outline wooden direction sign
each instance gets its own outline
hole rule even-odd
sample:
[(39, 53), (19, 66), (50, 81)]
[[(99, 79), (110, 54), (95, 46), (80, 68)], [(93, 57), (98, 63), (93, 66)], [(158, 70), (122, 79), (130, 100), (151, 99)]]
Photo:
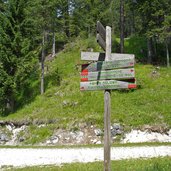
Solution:
[(102, 25), (100, 21), (97, 21), (97, 28), (96, 29), (97, 33), (99, 33), (104, 41), (106, 41), (106, 30), (103, 25)]
[(114, 79), (118, 80), (133, 79), (135, 76), (134, 68), (128, 68), (130, 69), (125, 69), (109, 70), (105, 71), (93, 72), (87, 72), (85, 69), (82, 73), (81, 71), (81, 80), (82, 82), (96, 80), (109, 80)]
[[(105, 61), (105, 53), (93, 52), (81, 52), (81, 60), (92, 61)], [(111, 60), (119, 60), (126, 59), (130, 59), (134, 60), (135, 58), (136, 57), (132, 54), (125, 54), (115, 53), (111, 53)]]
[(96, 27), (97, 33), (97, 38), (96, 36), (97, 41), (101, 47), (102, 47), (105, 52), (106, 48), (106, 30), (102, 24), (101, 24), (99, 20), (97, 23), (97, 29)]
[(126, 59), (121, 59), (110, 61), (101, 61), (95, 62), (88, 64), (83, 64), (82, 67), (82, 72), (85, 71), (91, 72), (96, 71), (101, 71), (121, 68), (133, 67), (134, 65), (134, 59), (132, 58), (124, 58)]
[(117, 89), (134, 89), (136, 88), (136, 84), (134, 83), (127, 82), (123, 81), (111, 80), (105, 80), (101, 81), (95, 81), (81, 82), (80, 85), (80, 90), (83, 91), (88, 90), (86, 91), (91, 90), (103, 90), (108, 89), (106, 90)]
[(97, 34), (96, 39), (97, 39), (97, 43), (101, 46), (104, 51), (106, 50), (106, 44), (104, 40), (103, 39), (100, 34)]

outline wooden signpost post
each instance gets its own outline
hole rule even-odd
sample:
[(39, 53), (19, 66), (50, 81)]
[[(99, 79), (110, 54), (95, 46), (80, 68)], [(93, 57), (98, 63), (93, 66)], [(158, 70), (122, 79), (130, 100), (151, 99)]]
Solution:
[(111, 29), (108, 25), (105, 30), (105, 28), (98, 20), (97, 25), (97, 41), (102, 48), (106, 53), (92, 52), (81, 52), (81, 60), (94, 61), (91, 63), (82, 65), (81, 72), (80, 76), (81, 76), (80, 91), (93, 90), (104, 90), (104, 171), (111, 171), (111, 158), (110, 160), (111, 152), (110, 148), (111, 144), (111, 132), (110, 128), (111, 120), (110, 122), (111, 110), (111, 90), (118, 89), (135, 89), (136, 87), (135, 78), (134, 63), (134, 55), (128, 54), (111, 53)]

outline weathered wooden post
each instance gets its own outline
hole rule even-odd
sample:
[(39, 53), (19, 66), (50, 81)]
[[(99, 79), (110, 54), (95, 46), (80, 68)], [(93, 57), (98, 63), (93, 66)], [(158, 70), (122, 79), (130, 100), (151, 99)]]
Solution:
[[(111, 130), (110, 132), (111, 122), (111, 91), (106, 89), (104, 93), (104, 125), (104, 171), (110, 171), (111, 169)], [(106, 29), (106, 46), (105, 61), (110, 61), (111, 59), (111, 28), (107, 26)]]
[(80, 89), (81, 91), (94, 90), (104, 90), (104, 171), (111, 171), (111, 132), (110, 128), (111, 122), (111, 90), (122, 89), (135, 89), (136, 87), (134, 65), (134, 55), (128, 54), (111, 53), (111, 29), (108, 25), (105, 30), (103, 25), (99, 22), (97, 22), (97, 41), (106, 53), (92, 52), (81, 52), (81, 60), (93, 61), (97, 62), (92, 62), (88, 64), (83, 64), (82, 67), (80, 77), (81, 75)]

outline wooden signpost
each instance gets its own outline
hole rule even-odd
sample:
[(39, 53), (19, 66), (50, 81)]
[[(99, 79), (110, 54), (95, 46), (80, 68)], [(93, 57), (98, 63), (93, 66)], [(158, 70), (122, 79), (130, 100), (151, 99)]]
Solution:
[(102, 80), (109, 80), (113, 79), (118, 80), (126, 80), (126, 79), (128, 80), (133, 79), (135, 75), (134, 68), (130, 68), (128, 69), (109, 70), (104, 71), (92, 72), (88, 72), (88, 70), (83, 70), (85, 71), (81, 72), (81, 81), (85, 81)]
[(80, 77), (81, 75), (80, 89), (81, 91), (94, 90), (104, 90), (104, 171), (111, 171), (111, 159), (110, 161), (111, 152), (110, 148), (111, 144), (110, 118), (111, 112), (111, 90), (122, 89), (136, 89), (135, 75), (134, 64), (135, 62), (134, 55), (128, 54), (111, 53), (111, 28), (107, 26), (105, 30), (105, 28), (98, 20), (97, 25), (97, 41), (102, 48), (106, 53), (92, 52), (81, 52), (81, 60), (92, 61), (91, 63), (85, 64), (82, 65), (81, 72)]
[(82, 71), (87, 70), (90, 72), (91, 70), (91, 72), (96, 71), (102, 71), (111, 69), (124, 68), (133, 67), (134, 65), (134, 59), (128, 59), (130, 58), (126, 59), (121, 60), (121, 59), (110, 61), (101, 61), (95, 62), (88, 64), (83, 64), (82, 67)]

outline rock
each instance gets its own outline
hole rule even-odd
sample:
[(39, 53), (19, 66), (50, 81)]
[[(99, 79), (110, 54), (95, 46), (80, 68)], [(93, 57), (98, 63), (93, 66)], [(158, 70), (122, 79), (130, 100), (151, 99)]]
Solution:
[(171, 138), (171, 128), (168, 132), (168, 136), (170, 136)]
[(42, 124), (37, 127), (39, 128), (46, 127), (46, 125), (44, 124)]
[(53, 145), (54, 144), (58, 143), (59, 139), (57, 136), (56, 139), (52, 140)]
[(0, 133), (0, 141), (7, 142), (9, 140), (6, 134), (2, 133), (1, 135)]
[(100, 129), (95, 129), (94, 131), (97, 137), (98, 136), (102, 136), (103, 134), (102, 130)]
[(96, 144), (102, 144), (102, 142), (101, 141), (97, 141)]
[(123, 132), (123, 127), (118, 123), (114, 123), (111, 127), (111, 134), (112, 136), (121, 135)]
[(113, 129), (111, 131), (111, 136), (113, 137), (117, 135), (116, 131), (117, 130)]
[(48, 140), (47, 139), (46, 144), (51, 144), (51, 142), (52, 141)]
[(77, 143), (81, 143), (82, 140), (83, 142), (84, 134), (82, 131), (77, 131), (76, 134), (76, 139)]
[(6, 128), (10, 131), (12, 131), (15, 127), (11, 125), (6, 125)]
[(90, 141), (94, 144), (95, 144), (99, 141), (96, 139), (94, 139)]
[(62, 102), (63, 106), (67, 106), (69, 103), (69, 102), (65, 100)]
[(112, 125), (112, 129), (118, 130), (122, 130), (123, 129), (121, 125), (119, 123), (115, 123)]
[(78, 104), (77, 100), (76, 102), (73, 102), (72, 104), (73, 106), (77, 106)]
[(24, 137), (19, 137), (19, 142), (22, 142), (26, 139)]

